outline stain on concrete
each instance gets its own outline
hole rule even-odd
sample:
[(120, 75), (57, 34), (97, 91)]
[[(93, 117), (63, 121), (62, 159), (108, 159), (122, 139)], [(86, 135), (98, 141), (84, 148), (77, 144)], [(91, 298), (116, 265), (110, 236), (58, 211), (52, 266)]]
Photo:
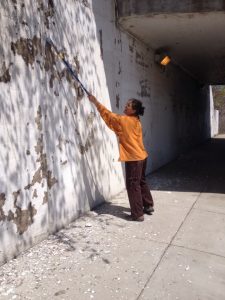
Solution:
[(14, 203), (18, 201), (17, 200), (20, 194), (21, 190), (20, 190), (13, 192), (14, 199)]
[(11, 76), (9, 72), (9, 68), (7, 68), (5, 62), (3, 62), (3, 64), (0, 72), (1, 72), (2, 75), (0, 75), (0, 82), (4, 82), (5, 83), (10, 82), (11, 78)]
[(81, 2), (85, 7), (90, 8), (90, 5), (88, 0), (82, 0), (82, 2)]
[(16, 8), (17, 10), (17, 0), (11, 0), (13, 4), (15, 10)]
[(121, 64), (119, 60), (119, 67), (118, 74), (120, 75), (122, 72)]
[(100, 55), (103, 60), (103, 42), (102, 29), (100, 29), (99, 32), (99, 37), (100, 51)]
[(44, 145), (43, 144), (43, 134), (40, 134), (42, 135), (38, 138), (37, 145), (34, 147), (37, 154), (42, 154), (43, 152)]
[(136, 40), (133, 38), (131, 41), (130, 39), (129, 50), (132, 54), (133, 53), (134, 53), (136, 46)]
[(139, 53), (136, 51), (136, 63), (141, 66), (145, 68), (147, 68), (150, 66), (145, 62), (143, 54)]
[(37, 117), (35, 118), (35, 122), (37, 125), (38, 130), (40, 130), (41, 132), (42, 128), (42, 124), (41, 121), (42, 115), (41, 106), (39, 105), (37, 112)]
[(116, 96), (116, 106), (119, 110), (120, 102), (120, 98), (118, 94)]
[(85, 146), (81, 143), (79, 143), (79, 150), (82, 156), (83, 155), (85, 154)]
[(27, 22), (23, 20), (21, 23), (23, 26), (28, 26), (29, 28), (29, 26)]
[(73, 59), (73, 60), (75, 64), (75, 70), (78, 75), (80, 71), (80, 64), (77, 54)]
[(79, 149), (81, 154), (84, 155), (86, 151), (87, 153), (89, 149), (93, 146), (95, 139), (94, 133), (94, 129), (92, 129), (89, 133), (86, 141), (84, 145), (81, 142), (79, 145)]
[(5, 216), (3, 209), (4, 203), (5, 205), (6, 197), (4, 193), (1, 193), (0, 196), (0, 222), (5, 220), (6, 217)]
[(129, 45), (129, 49), (132, 54), (134, 51), (134, 47), (131, 45)]
[(90, 126), (92, 125), (96, 116), (95, 112), (90, 112), (92, 113), (88, 114), (86, 121), (87, 119), (87, 125)]
[(141, 91), (137, 93), (139, 95), (137, 96), (144, 97), (150, 97), (150, 88), (148, 82), (148, 80), (142, 80), (138, 83), (140, 83)]
[(10, 209), (7, 216), (7, 221), (9, 222), (13, 220), (14, 218), (14, 214)]
[(65, 106), (64, 111), (65, 115), (68, 115), (69, 111), (67, 106)]
[(76, 87), (78, 88), (74, 88), (76, 89), (76, 93), (77, 99), (78, 101), (82, 99), (84, 96), (84, 92), (81, 86)]
[(63, 146), (62, 148), (63, 144), (63, 139), (61, 135), (58, 137), (58, 142), (59, 142), (57, 146), (61, 152), (63, 150)]
[(48, 193), (46, 192), (44, 192), (44, 195), (42, 204), (44, 204), (48, 202)]
[(35, 189), (34, 188), (33, 197), (31, 198), (35, 199), (33, 198), (38, 198), (37, 190)]
[(44, 68), (46, 72), (50, 71), (54, 72), (54, 67), (56, 63), (56, 56), (50, 45), (47, 42), (45, 45), (45, 49), (44, 64)]

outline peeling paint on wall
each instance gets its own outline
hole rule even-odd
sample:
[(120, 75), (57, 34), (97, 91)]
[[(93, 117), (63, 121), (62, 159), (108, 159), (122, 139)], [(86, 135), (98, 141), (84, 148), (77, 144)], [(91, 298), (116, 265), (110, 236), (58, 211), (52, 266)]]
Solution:
[(10, 81), (11, 80), (11, 76), (9, 72), (9, 67), (7, 68), (5, 63), (4, 61), (1, 69), (1, 74), (3, 75), (0, 75), (0, 82), (2, 82), (6, 83)]
[(49, 189), (51, 189), (53, 185), (57, 183), (59, 181), (54, 177), (52, 177), (52, 171), (48, 170), (47, 173), (47, 185)]
[(3, 207), (5, 203), (6, 199), (6, 197), (4, 193), (1, 193), (0, 196), (0, 222), (5, 220), (5, 216), (4, 214)]
[(42, 118), (41, 106), (39, 105), (37, 113), (37, 117), (35, 118), (35, 122), (37, 125), (38, 130), (40, 130), (41, 132), (42, 128), (41, 118)]
[[(44, 68), (46, 72), (50, 72), (49, 85), (52, 89), (54, 86), (54, 82), (56, 79), (60, 83), (64, 77), (70, 85), (71, 83), (71, 87), (75, 88), (77, 96), (80, 98), (84, 96), (79, 93), (79, 85), (73, 78), (69, 71), (65, 68), (61, 70), (57, 70), (56, 63), (58, 58), (48, 43), (45, 43), (45, 46), (42, 45), (42, 40), (35, 35), (32, 39), (28, 39), (20, 37), (17, 41), (11, 43), (11, 49), (14, 55), (20, 55), (25, 62), (27, 66), (33, 66), (35, 62), (42, 69)], [(80, 69), (80, 65), (77, 55), (73, 59), (75, 65), (74, 68), (77, 74), (79, 73)], [(4, 76), (3, 80), (4, 79), (10, 80), (8, 70), (5, 70)], [(43, 59), (37, 59), (37, 56), (39, 56)], [(53, 94), (58, 94), (55, 90)], [(64, 56), (67, 56), (66, 51)]]
[(7, 215), (4, 214), (3, 207), (5, 203), (6, 199), (5, 195), (4, 193), (0, 194), (0, 221), (4, 221), (6, 220), (9, 222), (13, 221), (16, 225), (17, 227), (17, 231), (20, 235), (24, 233), (33, 222), (33, 218), (37, 211), (34, 207), (30, 202), (27, 209), (23, 210), (17, 205), (17, 200), (19, 196), (21, 191), (19, 190), (15, 192), (13, 192), (14, 202), (14, 206), (16, 209), (15, 213), (14, 213), (10, 210)]
[[(47, 180), (47, 185), (50, 190), (54, 184), (58, 182), (56, 178), (52, 176), (52, 171), (48, 170), (47, 159), (46, 153), (44, 153), (44, 137), (42, 133), (38, 139), (35, 148), (34, 146), (36, 154), (40, 157), (35, 161), (40, 163), (40, 166), (36, 171), (33, 176), (31, 183), (24, 187), (25, 190), (28, 190), (37, 183), (41, 184), (40, 183), (45, 179)], [(35, 119), (35, 122), (39, 131), (43, 130), (42, 129), (42, 124), (41, 120), (42, 118), (42, 114), (41, 107), (39, 106), (37, 111), (37, 115)]]
[[(45, 6), (43, 0), (37, 0), (38, 4), (39, 5), (38, 10), (43, 12), (44, 18), (44, 22), (45, 26), (49, 29), (50, 22), (49, 18), (52, 18), (54, 16), (55, 12), (54, 1), (52, 0), (48, 0), (48, 4), (49, 5)], [(53, 24), (54, 26), (54, 23)]]
[(17, 231), (20, 235), (24, 233), (33, 222), (34, 221), (33, 219), (37, 212), (37, 210), (33, 207), (31, 201), (29, 204), (27, 209), (26, 210), (22, 210), (19, 206), (18, 207), (15, 200), (14, 204), (16, 211), (14, 215), (15, 216), (10, 215), (11, 220), (15, 223), (17, 227)]
[(94, 135), (94, 129), (92, 129), (89, 133), (86, 141), (84, 145), (81, 142), (79, 145), (80, 152), (83, 156), (85, 153), (86, 151), (87, 153), (92, 146), (93, 146), (95, 138)]
[(21, 55), (25, 62), (28, 67), (29, 63), (31, 65), (33, 65), (36, 57), (38, 54), (42, 52), (41, 41), (40, 39), (35, 36), (34, 35), (33, 39), (28, 39), (20, 37), (15, 43), (13, 42), (11, 42), (11, 49), (14, 55), (19, 54), (17, 55)]

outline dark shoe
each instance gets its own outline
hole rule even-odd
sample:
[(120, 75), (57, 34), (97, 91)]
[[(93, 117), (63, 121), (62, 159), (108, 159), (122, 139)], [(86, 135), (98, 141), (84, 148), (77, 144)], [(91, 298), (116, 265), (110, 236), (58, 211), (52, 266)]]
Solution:
[(154, 211), (154, 207), (152, 206), (148, 206), (150, 207), (144, 207), (143, 212), (146, 214), (151, 215)]
[(141, 222), (144, 221), (144, 216), (141, 216), (136, 219), (133, 219), (133, 221)]
[(131, 215), (127, 215), (125, 218), (130, 221), (135, 221), (140, 222), (144, 221), (144, 216), (141, 216), (137, 218), (132, 217)]

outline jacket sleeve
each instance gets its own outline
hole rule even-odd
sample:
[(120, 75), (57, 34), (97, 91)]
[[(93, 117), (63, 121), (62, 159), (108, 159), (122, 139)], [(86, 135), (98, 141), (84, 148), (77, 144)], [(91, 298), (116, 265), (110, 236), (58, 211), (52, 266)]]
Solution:
[(106, 108), (106, 107), (99, 103), (96, 106), (102, 118), (108, 127), (112, 130), (118, 135), (120, 134), (122, 130), (121, 121), (121, 116), (117, 114), (113, 113)]

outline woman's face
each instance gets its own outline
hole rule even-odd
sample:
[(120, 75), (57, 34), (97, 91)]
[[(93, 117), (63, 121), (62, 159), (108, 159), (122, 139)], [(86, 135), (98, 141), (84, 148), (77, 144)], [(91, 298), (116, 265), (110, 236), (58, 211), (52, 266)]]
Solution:
[(130, 100), (129, 99), (125, 106), (124, 111), (124, 113), (128, 116), (132, 116), (136, 115), (136, 111), (133, 109), (132, 105), (132, 101)]

